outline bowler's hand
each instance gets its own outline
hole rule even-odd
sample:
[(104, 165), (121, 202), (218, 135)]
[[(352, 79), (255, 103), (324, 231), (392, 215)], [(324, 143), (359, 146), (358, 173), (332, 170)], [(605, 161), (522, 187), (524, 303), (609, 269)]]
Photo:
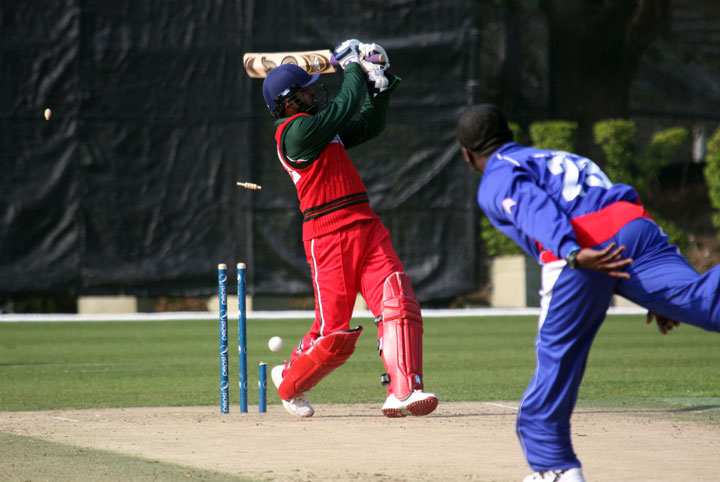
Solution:
[(612, 277), (626, 279), (631, 278), (628, 272), (621, 271), (633, 262), (632, 258), (622, 258), (621, 254), (625, 247), (621, 246), (615, 249), (616, 243), (612, 242), (605, 248), (601, 250), (596, 250), (589, 248), (584, 248), (579, 251), (576, 258), (579, 267), (591, 269), (602, 272)]
[(654, 318), (661, 334), (665, 335), (675, 327), (679, 326), (680, 322), (675, 321), (652, 312), (648, 311), (646, 320), (647, 324), (651, 324)]

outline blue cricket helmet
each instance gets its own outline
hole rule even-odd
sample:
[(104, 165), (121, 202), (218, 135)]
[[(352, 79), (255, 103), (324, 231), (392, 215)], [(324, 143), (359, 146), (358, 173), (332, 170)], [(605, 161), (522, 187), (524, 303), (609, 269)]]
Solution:
[(273, 112), (282, 105), (283, 100), (299, 89), (306, 87), (315, 82), (319, 78), (320, 74), (311, 75), (295, 64), (283, 64), (270, 71), (264, 80), (262, 89), (265, 102), (269, 110)]

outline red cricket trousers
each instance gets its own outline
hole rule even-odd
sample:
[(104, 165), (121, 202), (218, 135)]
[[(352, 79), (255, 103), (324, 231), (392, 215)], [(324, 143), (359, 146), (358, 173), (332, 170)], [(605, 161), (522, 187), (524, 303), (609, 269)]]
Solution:
[(304, 242), (305, 251), (311, 270), (315, 299), (315, 320), (310, 330), (303, 338), (291, 356), (291, 363), (318, 338), (337, 331), (349, 329), (350, 322), (357, 295), (361, 293), (369, 309), (375, 317), (380, 316), (384, 282), (392, 273), (403, 271), (403, 266), (392, 245), (389, 232), (379, 219), (359, 221), (341, 229)]

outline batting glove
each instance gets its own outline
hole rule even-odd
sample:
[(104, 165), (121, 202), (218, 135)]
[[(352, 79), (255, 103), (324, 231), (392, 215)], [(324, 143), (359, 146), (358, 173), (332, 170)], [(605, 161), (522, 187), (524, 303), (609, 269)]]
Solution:
[(358, 49), (363, 60), (363, 66), (368, 70), (366, 61), (381, 67), (383, 71), (388, 69), (390, 67), (389, 58), (384, 48), (375, 43), (368, 44), (366, 43), (359, 43)]
[(359, 49), (360, 42), (356, 39), (349, 39), (337, 45), (333, 51), (334, 58), (343, 69), (350, 63), (359, 63), (362, 59)]
[[(389, 81), (385, 75), (384, 70), (375, 64), (370, 64), (370, 69), (366, 69), (366, 76), (371, 88), (373, 95), (374, 96), (386, 90), (389, 85)], [(371, 66), (375, 66), (374, 68)]]

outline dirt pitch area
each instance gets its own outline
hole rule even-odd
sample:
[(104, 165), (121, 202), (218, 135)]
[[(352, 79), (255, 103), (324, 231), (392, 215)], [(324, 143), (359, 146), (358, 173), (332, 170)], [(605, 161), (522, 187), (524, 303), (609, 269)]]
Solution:
[[(436, 413), (424, 418), (386, 419), (375, 405), (316, 405), (316, 416), (310, 419), (293, 418), (279, 405), (269, 405), (267, 414), (257, 414), (257, 405), (247, 414), (240, 414), (237, 406), (232, 406), (232, 414), (221, 415), (216, 407), (132, 408), (124, 409), (63, 410), (44, 412), (0, 412), (0, 432), (32, 436), (54, 441), (271, 481), (479, 481), (518, 482), (529, 473), (514, 432), (515, 403), (467, 403), (441, 403)], [(720, 472), (720, 427), (668, 419), (662, 411), (634, 412), (579, 410), (572, 419), (575, 448), (584, 464), (584, 471), (588, 481), (716, 481)]]

